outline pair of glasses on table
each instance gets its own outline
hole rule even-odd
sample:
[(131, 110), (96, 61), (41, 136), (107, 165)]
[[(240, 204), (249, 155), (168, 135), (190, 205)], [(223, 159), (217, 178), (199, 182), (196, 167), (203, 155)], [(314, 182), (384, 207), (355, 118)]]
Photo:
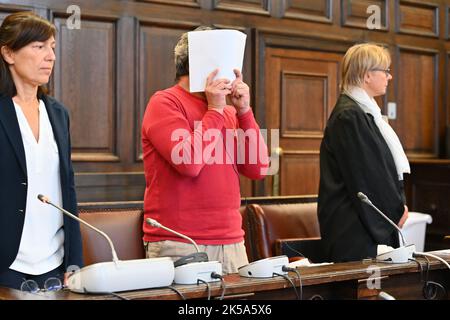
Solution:
[(64, 287), (61, 280), (59, 278), (53, 277), (47, 279), (44, 284), (44, 288), (40, 288), (37, 282), (33, 280), (25, 280), (21, 285), (20, 290), (24, 292), (34, 293), (43, 292), (49, 292), (62, 290)]

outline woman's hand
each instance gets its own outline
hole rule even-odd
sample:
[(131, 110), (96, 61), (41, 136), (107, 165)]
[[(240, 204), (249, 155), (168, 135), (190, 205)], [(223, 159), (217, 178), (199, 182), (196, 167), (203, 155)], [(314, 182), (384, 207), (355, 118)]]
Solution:
[(404, 207), (405, 209), (403, 214), (398, 224), (399, 227), (402, 228), (408, 217), (409, 211), (408, 212), (408, 208), (405, 204)]
[(63, 286), (66, 287), (68, 286), (68, 278), (74, 273), (72, 272), (66, 272), (65, 274), (64, 272)]

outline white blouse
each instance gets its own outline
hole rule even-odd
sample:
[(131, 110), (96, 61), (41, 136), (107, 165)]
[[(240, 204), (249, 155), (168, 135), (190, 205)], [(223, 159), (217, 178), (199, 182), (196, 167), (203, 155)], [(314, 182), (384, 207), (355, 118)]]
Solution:
[(14, 103), (16, 113), (18, 120), (25, 152), (27, 172), (27, 194), (24, 225), (18, 253), (15, 260), (9, 268), (23, 273), (36, 275), (45, 273), (54, 269), (62, 264), (64, 255), (64, 240), (63, 217), (61, 212), (52, 206), (43, 203), (36, 198), (38, 194), (46, 195), (54, 203), (61, 206), (62, 202), (58, 149), (53, 133), (44, 102), (39, 100), (39, 141), (37, 141), (20, 106)]

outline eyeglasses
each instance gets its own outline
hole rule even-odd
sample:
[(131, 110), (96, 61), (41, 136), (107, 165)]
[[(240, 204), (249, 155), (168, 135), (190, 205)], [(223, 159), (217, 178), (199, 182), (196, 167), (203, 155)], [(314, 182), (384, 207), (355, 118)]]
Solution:
[(390, 70), (391, 72), (390, 68), (385, 69), (375, 68), (370, 70), (373, 71), (381, 71), (385, 73), (387, 77), (388, 76), (390, 75)]
[(58, 291), (64, 288), (60, 279), (55, 277), (51, 277), (46, 280), (44, 284), (44, 289), (39, 288), (39, 286), (36, 281), (29, 279), (31, 280), (24, 280), (20, 287), (21, 291), (26, 292), (34, 293), (52, 291)]

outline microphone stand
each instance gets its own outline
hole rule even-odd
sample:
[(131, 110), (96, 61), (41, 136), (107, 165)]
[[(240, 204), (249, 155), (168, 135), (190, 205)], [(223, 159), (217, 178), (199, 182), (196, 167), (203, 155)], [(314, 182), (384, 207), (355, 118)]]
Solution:
[(108, 235), (107, 235), (102, 231), (74, 215), (61, 207), (52, 203), (47, 197), (39, 193), (38, 198), (39, 200), (54, 207), (70, 217), (92, 229), (103, 236), (108, 242), (111, 248), (112, 254), (112, 260), (117, 264), (119, 261), (118, 257), (113, 244), (111, 240)]
[(68, 288), (72, 291), (80, 293), (111, 293), (123, 291), (138, 290), (157, 287), (164, 287), (168, 286), (173, 282), (175, 274), (174, 265), (172, 261), (169, 257), (165, 257), (146, 259), (120, 260), (118, 258), (113, 244), (110, 238), (105, 233), (66, 210), (52, 203), (46, 196), (39, 194), (38, 199), (42, 202), (50, 205), (61, 211), (62, 213), (92, 229), (107, 239), (111, 249), (113, 261), (94, 263), (77, 270), (68, 277)]
[(177, 284), (196, 284), (198, 281), (209, 282), (219, 281), (221, 278), (216, 275), (222, 275), (222, 266), (220, 262), (216, 261), (209, 261), (206, 252), (198, 252), (200, 251), (194, 240), (187, 236), (164, 226), (155, 220), (147, 217), (146, 223), (154, 227), (163, 229), (189, 241), (195, 246), (197, 252), (183, 257), (174, 262), (175, 272), (174, 282)]
[(357, 197), (364, 203), (370, 206), (398, 231), (402, 239), (403, 245), (398, 248), (390, 250), (390, 251), (378, 254), (376, 258), (379, 261), (395, 263), (405, 263), (409, 262), (409, 260), (413, 258), (413, 254), (416, 250), (414, 244), (406, 246), (405, 240), (401, 230), (395, 223), (376, 207), (364, 193), (358, 191)]

